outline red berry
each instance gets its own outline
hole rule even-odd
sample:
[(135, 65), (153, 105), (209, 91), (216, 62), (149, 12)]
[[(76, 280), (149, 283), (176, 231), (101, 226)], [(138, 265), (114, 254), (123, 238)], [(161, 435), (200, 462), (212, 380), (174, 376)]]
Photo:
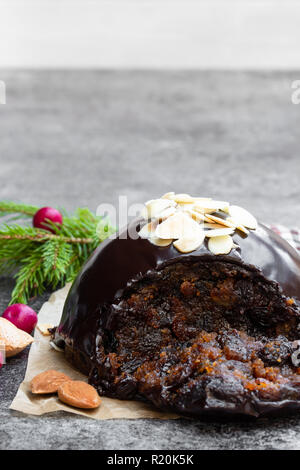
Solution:
[(33, 309), (28, 306), (24, 304), (13, 304), (6, 309), (3, 314), (3, 317), (12, 323), (18, 328), (28, 333), (31, 333), (37, 323), (38, 318), (36, 313)]
[(63, 221), (63, 218), (61, 213), (56, 209), (49, 207), (43, 207), (37, 211), (33, 218), (33, 227), (38, 228), (50, 231), (50, 232), (55, 233), (55, 230), (54, 230), (48, 226), (47, 225), (48, 220), (57, 225), (58, 227), (62, 225)]

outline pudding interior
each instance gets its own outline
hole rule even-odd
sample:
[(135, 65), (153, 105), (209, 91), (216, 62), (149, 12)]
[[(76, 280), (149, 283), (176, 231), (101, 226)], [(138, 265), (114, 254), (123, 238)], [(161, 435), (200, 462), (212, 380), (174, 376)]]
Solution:
[(224, 409), (235, 412), (240, 406), (250, 414), (254, 414), (258, 403), (300, 399), (300, 370), (292, 364), (291, 355), (295, 348), (294, 340), (299, 337), (299, 309), (294, 300), (283, 296), (277, 283), (266, 280), (258, 270), (227, 261), (199, 261), (177, 262), (150, 273), (126, 289), (118, 302), (104, 308), (101, 313), (95, 340), (95, 351), (92, 361), (93, 365), (89, 380), (98, 390), (100, 394), (121, 399), (135, 398), (149, 401), (162, 408), (194, 415), (196, 410), (213, 409)]

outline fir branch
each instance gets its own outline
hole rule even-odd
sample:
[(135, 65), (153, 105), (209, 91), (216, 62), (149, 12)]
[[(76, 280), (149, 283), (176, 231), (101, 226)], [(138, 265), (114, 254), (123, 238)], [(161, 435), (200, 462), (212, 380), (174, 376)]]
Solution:
[(37, 211), (38, 207), (30, 205), (23, 204), (21, 203), (17, 203), (10, 201), (1, 201), (0, 204), (0, 216), (11, 214), (21, 214), (32, 218)]
[(40, 268), (43, 262), (43, 259), (37, 249), (30, 257), (24, 259), (23, 265), (15, 277), (16, 279), (16, 284), (11, 296), (11, 300), (10, 304), (17, 303), (26, 303), (30, 297), (35, 295), (40, 294), (44, 291)]
[[(36, 229), (30, 226), (19, 225), (15, 223), (10, 225), (4, 224), (0, 227), (0, 273), (9, 273), (17, 270), (15, 275), (16, 283), (11, 298), (11, 303), (27, 303), (28, 299), (34, 296), (42, 294), (47, 288), (54, 289), (74, 280), (83, 264), (98, 245), (102, 241), (115, 231), (108, 220), (95, 215), (86, 208), (79, 208), (72, 217), (64, 212), (63, 219), (63, 225), (59, 227), (49, 221), (48, 225), (55, 233), (50, 232), (46, 230)], [(21, 216), (32, 217), (38, 209), (37, 207), (0, 201), (0, 217), (5, 214), (14, 214)]]
[(65, 280), (67, 270), (72, 257), (72, 247), (60, 241), (53, 242), (47, 242), (43, 247), (43, 265), (44, 275), (46, 283), (53, 286), (54, 288)]
[(66, 237), (55, 235), (47, 234), (43, 232), (38, 232), (34, 235), (30, 235), (26, 234), (22, 235), (13, 233), (9, 234), (3, 233), (0, 229), (0, 240), (29, 240), (34, 242), (38, 242), (42, 243), (48, 240), (61, 241), (67, 243), (89, 244), (94, 242), (94, 238), (78, 238)]

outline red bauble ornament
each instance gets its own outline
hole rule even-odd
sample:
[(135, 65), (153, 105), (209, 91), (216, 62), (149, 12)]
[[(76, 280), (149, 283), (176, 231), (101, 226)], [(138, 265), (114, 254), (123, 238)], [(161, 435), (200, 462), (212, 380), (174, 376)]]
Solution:
[(38, 317), (35, 311), (30, 307), (24, 304), (13, 304), (6, 309), (3, 314), (3, 318), (4, 318), (14, 324), (18, 328), (30, 334), (36, 325), (37, 323)]
[(51, 227), (47, 226), (47, 222), (50, 221), (55, 224), (59, 227), (61, 226), (63, 222), (63, 218), (61, 213), (58, 210), (51, 207), (43, 207), (37, 211), (33, 218), (33, 227), (38, 228), (50, 231), (50, 232), (55, 233), (55, 231)]

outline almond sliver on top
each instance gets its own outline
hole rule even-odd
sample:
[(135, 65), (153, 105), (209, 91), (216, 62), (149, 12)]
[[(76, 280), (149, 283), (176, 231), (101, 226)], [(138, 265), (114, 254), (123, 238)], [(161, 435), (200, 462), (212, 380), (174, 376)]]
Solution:
[(190, 216), (182, 212), (179, 212), (174, 215), (170, 217), (157, 226), (155, 233), (155, 236), (159, 238), (166, 239), (192, 238), (201, 232), (202, 230), (199, 224), (193, 220)]

